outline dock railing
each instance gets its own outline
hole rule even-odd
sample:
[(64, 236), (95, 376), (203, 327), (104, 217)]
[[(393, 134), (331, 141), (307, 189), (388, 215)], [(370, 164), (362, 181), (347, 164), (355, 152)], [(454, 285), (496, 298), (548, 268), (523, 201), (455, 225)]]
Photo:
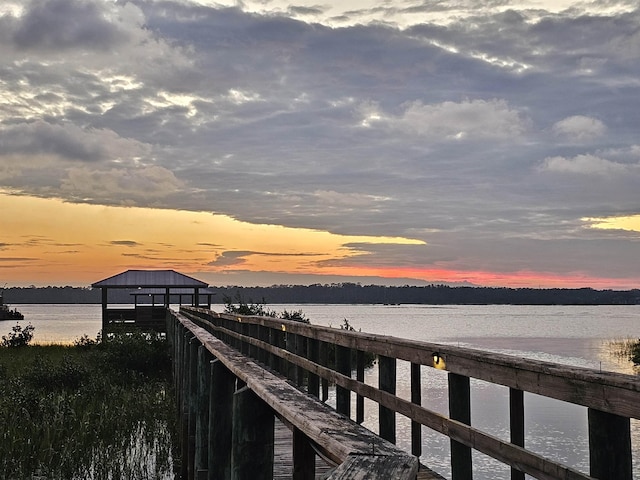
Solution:
[[(293, 478), (297, 480), (315, 480), (315, 457), (320, 455), (337, 466), (327, 478), (333, 480), (364, 478), (375, 480), (414, 480), (419, 466), (417, 459), (293, 386), (282, 377), (253, 361), (246, 355), (217, 338), (198, 321), (194, 322), (185, 315), (167, 310), (167, 333), (173, 349), (175, 384), (180, 412), (183, 454), (181, 478), (191, 480), (211, 479), (254, 480), (272, 479), (274, 464), (274, 420), (276, 416), (293, 431)], [(188, 316), (194, 318), (192, 310)]]
[[(396, 444), (396, 413), (411, 419), (411, 454), (418, 457), (422, 454), (421, 425), (451, 438), (451, 472), (453, 480), (469, 480), (473, 478), (471, 449), (477, 450), (511, 467), (511, 479), (524, 479), (526, 474), (539, 479), (572, 479), (632, 480), (631, 418), (640, 419), (640, 380), (633, 376), (532, 360), (466, 348), (345, 330), (268, 317), (230, 315), (199, 308), (182, 307), (181, 314), (235, 350), (284, 375), (296, 385), (322, 401), (327, 400), (328, 383), (336, 385), (336, 411), (351, 418), (351, 395), (356, 395), (355, 421), (360, 424), (364, 419), (364, 397), (379, 405), (379, 436), (392, 444)], [(586, 407), (588, 411), (589, 452), (590, 473), (584, 473), (526, 449), (524, 391)], [(509, 387), (510, 441), (502, 440), (471, 425), (471, 396), (470, 382), (472, 378)], [(422, 367), (448, 371), (449, 416), (443, 415), (421, 405)], [(396, 365), (399, 359), (411, 363), (411, 401), (396, 396)], [(377, 356), (379, 388), (364, 383), (365, 359), (367, 354)]]

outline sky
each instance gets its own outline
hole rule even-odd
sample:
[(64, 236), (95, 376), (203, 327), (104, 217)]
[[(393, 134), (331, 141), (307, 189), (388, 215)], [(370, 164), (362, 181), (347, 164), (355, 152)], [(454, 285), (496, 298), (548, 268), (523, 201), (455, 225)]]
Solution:
[(211, 2), (206, 0), (3, 0), (0, 6), (0, 286), (87, 285), (128, 269), (173, 269), (216, 285), (254, 285), (358, 282), (365, 284), (430, 284), (617, 289), (640, 288), (640, 8), (636, 0), (571, 1), (455, 0), (314, 1), (256, 0)]

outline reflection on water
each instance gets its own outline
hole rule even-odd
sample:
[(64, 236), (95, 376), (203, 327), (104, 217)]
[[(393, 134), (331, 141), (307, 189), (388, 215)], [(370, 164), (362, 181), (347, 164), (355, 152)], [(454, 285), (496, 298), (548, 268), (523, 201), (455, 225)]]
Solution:
[[(611, 355), (607, 348), (607, 342), (613, 339), (640, 338), (640, 306), (449, 306), (403, 305), (396, 306), (368, 305), (268, 305), (276, 311), (301, 309), (313, 324), (337, 327), (346, 319), (357, 330), (425, 341), (457, 345), (538, 360), (630, 374), (635, 373), (631, 363)], [(525, 398), (526, 446), (533, 451), (588, 473), (588, 446), (586, 408), (526, 393)], [(39, 342), (72, 341), (84, 334), (94, 337), (100, 329), (100, 305), (16, 305), (35, 328), (35, 340)], [(509, 439), (508, 388), (472, 379), (472, 424), (493, 435), (505, 440)], [(444, 415), (448, 415), (447, 373), (423, 367), (422, 392), (423, 406)], [(423, 427), (423, 449), (422, 462), (445, 476), (450, 475), (448, 438)], [(474, 451), (474, 479), (509, 479), (509, 468)], [(397, 394), (403, 398), (410, 399), (409, 364), (398, 361)], [(640, 479), (640, 425), (632, 419), (632, 446), (634, 450), (634, 476)], [(410, 421), (398, 415), (397, 436), (399, 446), (410, 451)], [(376, 433), (378, 429), (377, 407), (366, 399), (365, 404), (365, 426)], [(365, 380), (367, 384), (378, 386), (377, 369), (366, 371)], [(211, 307), (217, 311), (224, 311), (222, 304)], [(355, 412), (355, 396), (353, 396), (352, 412)], [(336, 404), (333, 393), (329, 403)]]

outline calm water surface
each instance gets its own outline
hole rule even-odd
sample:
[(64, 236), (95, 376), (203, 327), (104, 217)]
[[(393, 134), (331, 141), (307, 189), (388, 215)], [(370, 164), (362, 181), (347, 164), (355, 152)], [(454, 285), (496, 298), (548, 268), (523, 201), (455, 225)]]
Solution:
[[(267, 305), (276, 311), (301, 309), (313, 324), (339, 327), (346, 319), (356, 330), (418, 340), (456, 345), (492, 351), (521, 357), (631, 374), (637, 373), (629, 362), (612, 354), (607, 342), (614, 340), (640, 337), (640, 306), (454, 306), (400, 305), (396, 306), (368, 305)], [(587, 409), (531, 394), (525, 394), (526, 428), (526, 446), (534, 451), (588, 473)], [(39, 343), (70, 342), (85, 334), (94, 339), (101, 327), (101, 305), (13, 305), (25, 315), (24, 325), (29, 322), (35, 327), (35, 341)], [(498, 437), (509, 440), (507, 388), (472, 380), (472, 424)], [(448, 408), (446, 372), (423, 367), (423, 406), (446, 415)], [(450, 475), (448, 438), (424, 428), (422, 462), (446, 476)], [(509, 469), (498, 462), (474, 452), (475, 479), (509, 479)], [(409, 364), (398, 362), (398, 395), (410, 400)], [(640, 425), (632, 420), (632, 438), (634, 453), (634, 478), (640, 477)], [(404, 417), (398, 417), (398, 444), (409, 451), (410, 423)], [(365, 400), (366, 417), (365, 426), (377, 432), (377, 408)], [(377, 372), (375, 368), (367, 372), (365, 382), (377, 386)], [(0, 326), (0, 333), (7, 334), (14, 322), (3, 322)], [(213, 310), (223, 311), (223, 305), (214, 305)]]

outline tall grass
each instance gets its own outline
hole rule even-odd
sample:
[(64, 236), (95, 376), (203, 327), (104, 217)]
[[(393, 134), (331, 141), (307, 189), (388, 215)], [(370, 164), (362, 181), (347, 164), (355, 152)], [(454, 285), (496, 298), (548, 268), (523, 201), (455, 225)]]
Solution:
[(175, 442), (175, 407), (170, 385), (170, 365), (165, 341), (154, 336), (119, 333), (100, 343), (85, 339), (74, 346), (29, 346), (18, 348), (0, 348), (0, 479), (154, 479), (173, 478)]
[(615, 356), (619, 358), (628, 360), (632, 362), (636, 365), (640, 365), (640, 339), (633, 339), (628, 338), (624, 339), (614, 340), (608, 342), (609, 351)]

